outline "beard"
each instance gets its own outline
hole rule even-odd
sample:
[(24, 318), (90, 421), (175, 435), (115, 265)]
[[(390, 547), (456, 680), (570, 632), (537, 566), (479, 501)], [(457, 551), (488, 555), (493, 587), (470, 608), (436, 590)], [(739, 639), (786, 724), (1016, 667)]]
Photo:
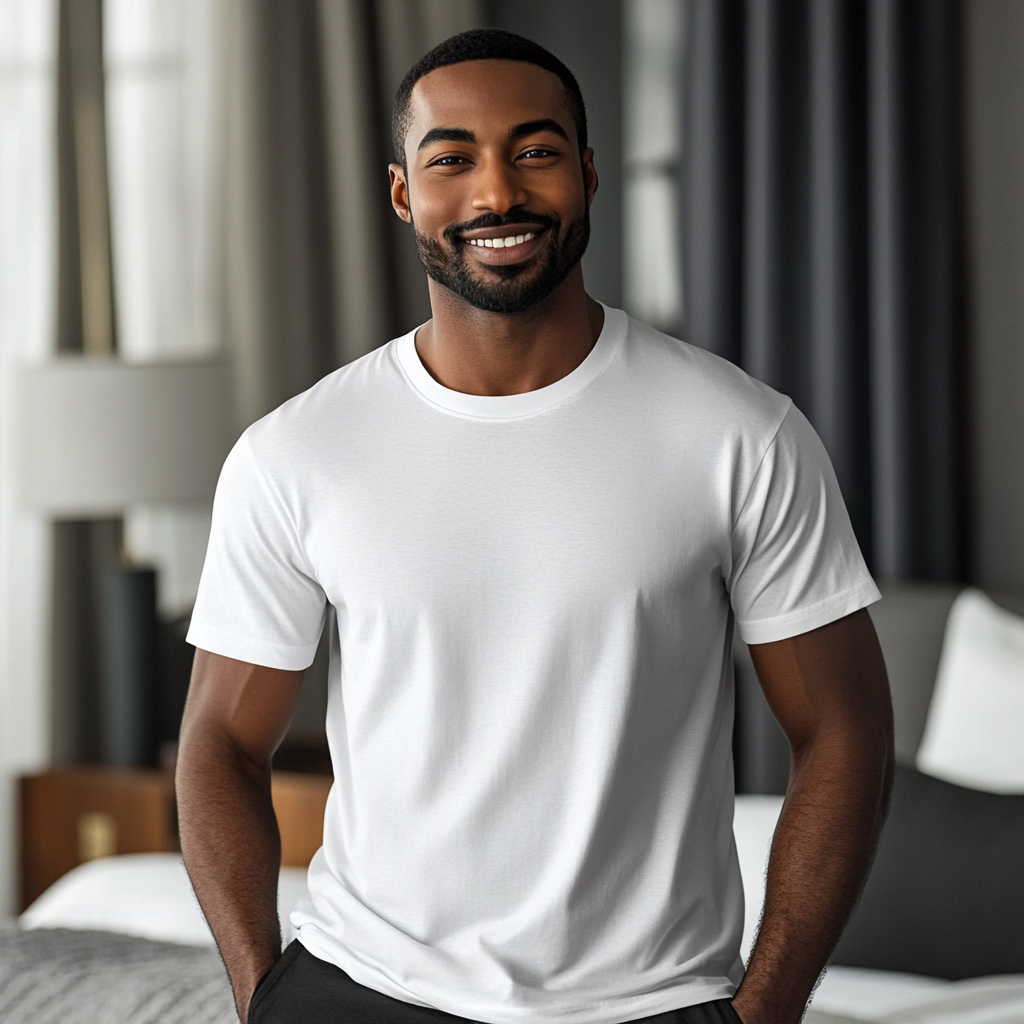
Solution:
[[(585, 209), (580, 218), (571, 222), (562, 239), (560, 218), (521, 211), (504, 215), (486, 214), (471, 221), (447, 227), (444, 232), (445, 244), (420, 233), (413, 224), (413, 231), (419, 257), (429, 277), (480, 310), (501, 314), (523, 313), (544, 300), (563, 282), (585, 253), (590, 237), (589, 209)], [(518, 226), (530, 231), (546, 228), (549, 238), (547, 248), (540, 255), (539, 267), (536, 259), (515, 264), (492, 266), (478, 264), (471, 269), (461, 234), (467, 230)]]

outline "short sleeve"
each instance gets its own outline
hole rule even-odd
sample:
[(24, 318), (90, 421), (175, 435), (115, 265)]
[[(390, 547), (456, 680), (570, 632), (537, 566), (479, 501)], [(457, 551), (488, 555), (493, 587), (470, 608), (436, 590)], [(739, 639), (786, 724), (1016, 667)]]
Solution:
[(236, 444), (222, 468), (214, 502), (211, 535), (187, 640), (198, 648), (228, 657), (273, 668), (298, 671), (307, 668), (315, 655), (322, 629), (326, 605), (325, 595), (308, 565), (288, 510), (263, 474), (246, 433)]
[(821, 442), (804, 416), (791, 405), (758, 468), (732, 531), (732, 565), (727, 584), (740, 636), (749, 644), (766, 643), (788, 638), (834, 621), (877, 600), (880, 596), (863, 560), (830, 462)]

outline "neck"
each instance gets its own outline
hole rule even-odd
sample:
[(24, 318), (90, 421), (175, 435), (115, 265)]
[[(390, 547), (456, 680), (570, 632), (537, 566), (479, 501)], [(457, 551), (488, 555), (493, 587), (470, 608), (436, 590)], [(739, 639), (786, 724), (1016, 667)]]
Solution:
[(428, 279), (433, 318), (416, 335), (416, 349), (427, 370), (444, 387), (467, 394), (493, 396), (518, 394), (543, 388), (570, 374), (587, 357), (602, 330), (604, 315), (602, 307), (585, 293), (581, 266), (577, 265), (561, 285), (544, 301), (521, 314), (495, 314), (476, 309), (442, 285)]

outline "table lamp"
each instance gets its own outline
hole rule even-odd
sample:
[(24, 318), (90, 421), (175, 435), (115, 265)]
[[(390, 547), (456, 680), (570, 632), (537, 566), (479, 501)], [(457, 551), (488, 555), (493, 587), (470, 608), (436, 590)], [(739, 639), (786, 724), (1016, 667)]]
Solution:
[[(169, 505), (211, 501), (219, 471), (234, 438), (228, 367), (219, 361), (132, 364), (109, 356), (68, 356), (20, 369), (16, 381), (16, 479), (23, 506), (58, 520), (120, 515), (131, 505), (154, 503)], [(107, 572), (103, 580), (101, 619), (103, 749), (106, 762), (123, 767), (145, 766), (154, 760), (157, 652), (156, 571), (126, 563)]]

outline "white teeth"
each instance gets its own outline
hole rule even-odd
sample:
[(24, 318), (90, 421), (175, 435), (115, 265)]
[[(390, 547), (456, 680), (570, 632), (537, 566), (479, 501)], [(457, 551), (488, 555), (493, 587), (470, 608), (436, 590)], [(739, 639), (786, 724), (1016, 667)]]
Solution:
[(517, 245), (531, 240), (535, 237), (535, 233), (532, 232), (521, 235), (513, 236), (509, 236), (505, 238), (485, 239), (469, 239), (469, 244), (480, 247), (497, 248), (502, 248)]

